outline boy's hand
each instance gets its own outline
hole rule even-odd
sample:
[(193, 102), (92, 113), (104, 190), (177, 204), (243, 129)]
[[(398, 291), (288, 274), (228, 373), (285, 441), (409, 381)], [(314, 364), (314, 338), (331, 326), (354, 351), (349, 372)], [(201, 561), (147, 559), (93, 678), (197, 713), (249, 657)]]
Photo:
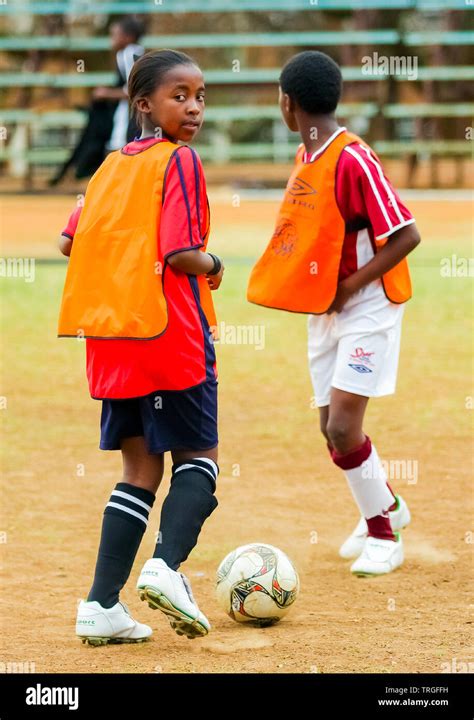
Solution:
[(220, 271), (216, 274), (210, 275), (206, 275), (207, 281), (211, 290), (217, 290), (219, 287), (222, 281), (224, 270), (224, 264), (221, 259), (221, 267)]
[(327, 311), (328, 315), (333, 312), (340, 313), (344, 307), (345, 304), (352, 295), (354, 294), (355, 290), (350, 282), (351, 278), (348, 278), (339, 284), (337, 290), (336, 295), (331, 305)]
[(340, 313), (348, 299), (355, 293), (376, 279), (380, 278), (408, 255), (420, 243), (420, 236), (414, 223), (410, 223), (391, 235), (383, 246), (369, 262), (339, 284), (335, 298), (327, 313), (335, 312)]

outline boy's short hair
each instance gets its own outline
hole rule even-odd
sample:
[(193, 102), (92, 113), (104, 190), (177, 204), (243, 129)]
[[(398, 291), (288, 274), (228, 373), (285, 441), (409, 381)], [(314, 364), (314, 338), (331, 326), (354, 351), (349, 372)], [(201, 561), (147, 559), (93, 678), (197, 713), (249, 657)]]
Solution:
[(302, 110), (310, 114), (329, 114), (335, 111), (341, 96), (342, 88), (342, 76), (340, 68), (334, 60), (324, 53), (317, 51), (304, 51), (292, 57), (285, 65), (281, 73), (279, 81), (282, 91), (290, 96)]
[(136, 43), (145, 32), (145, 25), (143, 21), (137, 18), (131, 17), (123, 17), (118, 20), (117, 23), (120, 27), (123, 33), (128, 36), (133, 38)]

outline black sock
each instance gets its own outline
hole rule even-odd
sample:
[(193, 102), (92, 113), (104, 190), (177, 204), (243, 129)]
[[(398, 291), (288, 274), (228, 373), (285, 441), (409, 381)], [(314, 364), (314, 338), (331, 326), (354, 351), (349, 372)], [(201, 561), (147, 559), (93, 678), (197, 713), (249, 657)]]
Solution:
[(218, 468), (214, 462), (206, 458), (194, 458), (187, 461), (173, 465), (170, 489), (162, 507), (158, 540), (153, 557), (163, 559), (171, 569), (177, 570), (180, 564), (184, 562), (195, 545), (204, 522), (217, 506), (218, 502), (214, 495)]
[(100, 543), (96, 565), (94, 581), (88, 597), (88, 601), (96, 601), (106, 608), (110, 608), (118, 602), (119, 594), (129, 577), (137, 552), (148, 522), (148, 516), (156, 497), (150, 491), (127, 483), (122, 482), (117, 484), (105, 509), (104, 513)]

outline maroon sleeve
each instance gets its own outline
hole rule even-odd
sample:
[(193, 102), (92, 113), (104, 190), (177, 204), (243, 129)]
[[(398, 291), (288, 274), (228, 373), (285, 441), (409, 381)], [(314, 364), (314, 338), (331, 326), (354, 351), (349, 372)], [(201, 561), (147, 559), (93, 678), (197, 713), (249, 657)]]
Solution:
[(207, 228), (208, 218), (207, 198), (205, 180), (200, 159), (195, 151), (189, 147), (185, 146), (178, 149), (171, 158), (165, 177), (163, 192), (163, 203), (160, 220), (159, 235), (160, 249), (165, 259), (172, 254), (183, 251), (202, 247)]
[(384, 239), (402, 227), (415, 222), (410, 212), (402, 202), (398, 194), (385, 175), (378, 159), (368, 148), (358, 143), (354, 143), (346, 147), (342, 153), (337, 167), (336, 194), (338, 205), (347, 225), (358, 227), (371, 227), (376, 239)]
[(61, 234), (73, 239), (77, 226), (80, 214), (82, 210), (82, 206), (77, 206), (70, 216), (69, 220), (66, 226), (62, 231)]

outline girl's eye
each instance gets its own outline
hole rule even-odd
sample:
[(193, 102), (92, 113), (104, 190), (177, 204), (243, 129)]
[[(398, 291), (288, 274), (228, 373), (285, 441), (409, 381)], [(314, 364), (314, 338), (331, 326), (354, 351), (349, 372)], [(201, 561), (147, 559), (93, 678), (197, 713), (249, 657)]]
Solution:
[(205, 100), (205, 98), (204, 94), (199, 94), (201, 95), (198, 95), (197, 99), (202, 102), (206, 101)]
[(182, 94), (178, 94), (180, 95), (176, 95), (175, 98), (176, 99), (179, 101), (181, 101), (185, 100), (185, 96)]

